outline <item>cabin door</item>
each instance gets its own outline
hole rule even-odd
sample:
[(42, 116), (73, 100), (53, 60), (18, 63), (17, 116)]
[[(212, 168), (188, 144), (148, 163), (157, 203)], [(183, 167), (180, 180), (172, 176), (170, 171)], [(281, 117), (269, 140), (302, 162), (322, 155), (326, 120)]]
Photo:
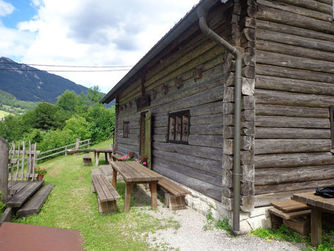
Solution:
[(149, 112), (145, 112), (141, 113), (140, 128), (140, 155), (146, 155), (147, 157), (147, 165), (151, 170), (151, 146), (152, 148), (151, 141), (152, 143), (151, 137), (152, 137), (151, 133), (152, 129), (152, 125), (151, 112), (147, 111)]

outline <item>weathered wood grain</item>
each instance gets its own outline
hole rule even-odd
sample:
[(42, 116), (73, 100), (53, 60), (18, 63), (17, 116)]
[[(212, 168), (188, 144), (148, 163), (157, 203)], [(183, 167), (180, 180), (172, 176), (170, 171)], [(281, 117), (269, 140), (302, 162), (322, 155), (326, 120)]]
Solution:
[(301, 182), (308, 180), (319, 180), (334, 179), (334, 165), (327, 165), (325, 166), (304, 166), (300, 167), (278, 168), (269, 168), (257, 169), (255, 175), (255, 185), (265, 185), (286, 183)]
[(306, 189), (316, 189), (314, 188), (328, 186), (328, 184), (333, 184), (334, 180), (334, 179), (328, 179), (324, 180), (314, 181), (316, 180), (293, 183), (289, 183), (288, 185), (284, 183), (283, 184), (271, 185), (255, 186), (256, 195), (257, 194), (264, 194), (278, 192), (283, 192), (297, 190)]
[(258, 18), (262, 20), (274, 21), (279, 23), (288, 24), (292, 26), (304, 28), (308, 28), (313, 30), (331, 34), (334, 34), (334, 28), (331, 24), (330, 22), (323, 21), (308, 17), (294, 14), (289, 12), (271, 8), (261, 5), (260, 4), (257, 13), (257, 18)]
[(153, 158), (165, 159), (164, 160), (173, 162), (177, 164), (190, 167), (204, 171), (210, 174), (212, 174), (220, 176), (222, 175), (222, 170), (221, 161), (219, 161), (197, 157), (176, 153), (160, 151), (161, 150), (157, 150), (153, 151)]
[(269, 116), (278, 116), (299, 117), (320, 118), (329, 118), (329, 110), (327, 107), (323, 108), (317, 108), (307, 107), (297, 106), (279, 105), (261, 104), (257, 104), (256, 109), (256, 115)]
[(195, 178), (189, 177), (186, 175), (181, 174), (178, 172), (173, 171), (165, 167), (158, 165), (154, 167), (154, 170), (163, 175), (177, 182), (204, 194), (219, 201), (221, 201), (221, 187), (206, 183)]
[(309, 152), (329, 152), (331, 149), (331, 139), (257, 139), (255, 146), (255, 154), (265, 154), (280, 153)]
[[(265, 0), (258, 0), (258, 3), (265, 6), (285, 11), (299, 15), (310, 17), (316, 19), (330, 22), (332, 20), (332, 16), (331, 13), (328, 13), (329, 10), (328, 6), (315, 2), (305, 2), (303, 7), (307, 7), (306, 8), (302, 8), (297, 5), (288, 5), (293, 3), (287, 1), (290, 4), (285, 4), (283, 2), (283, 4), (278, 1), (273, 2)], [(312, 10), (315, 6), (323, 10), (325, 12), (319, 12), (319, 9)]]
[(334, 164), (334, 158), (331, 152), (326, 153), (302, 153), (280, 154), (273, 154), (255, 155), (254, 159), (256, 168), (292, 167), (301, 166), (308, 166), (313, 165), (317, 166), (322, 165), (327, 165)]
[[(257, 29), (260, 29), (269, 31), (273, 31), (282, 33), (282, 35), (289, 34), (298, 36), (303, 37), (317, 39), (317, 40), (334, 41), (334, 37), (333, 35), (321, 32), (314, 31), (310, 29), (306, 28), (301, 28), (279, 23), (272, 22), (270, 21), (265, 21), (257, 19)], [(271, 39), (265, 39), (267, 40), (274, 41)]]
[(267, 90), (257, 89), (255, 96), (257, 104), (270, 104), (277, 105), (298, 106), (324, 108), (328, 108), (334, 101), (334, 96), (316, 95), (287, 92), (272, 90)]
[(173, 144), (154, 142), (153, 145), (153, 149), (156, 150), (175, 153), (203, 158), (212, 159), (212, 160), (221, 161), (222, 159), (222, 149), (220, 148), (204, 147), (198, 146), (194, 146), (182, 144)]
[(257, 116), (256, 121), (255, 123), (257, 127), (269, 127), (280, 128), (278, 127), (287, 128), (305, 128), (324, 129), (328, 129), (330, 128), (330, 124), (329, 119), (321, 118), (310, 118), (296, 117), (274, 116)]
[[(327, 129), (315, 129), (293, 128), (287, 128), (271, 127), (265, 128), (267, 127), (256, 127), (255, 132), (255, 138), (258, 139), (330, 139), (330, 131)], [(257, 139), (256, 142), (258, 141)]]
[(286, 78), (295, 79), (308, 80), (315, 81), (319, 81), (327, 83), (334, 83), (334, 74), (322, 72), (314, 72), (306, 70), (298, 69), (292, 69), (285, 67), (270, 65), (269, 67), (265, 64), (257, 63), (256, 72), (259, 75), (273, 76)]
[(205, 171), (190, 167), (185, 165), (181, 165), (172, 161), (165, 160), (157, 157), (155, 157), (154, 160), (155, 165), (162, 167), (162, 166), (169, 169), (170, 170), (181, 173), (188, 176), (202, 181), (212, 185), (221, 186), (222, 184), (222, 176), (220, 175), (216, 175), (209, 173)]

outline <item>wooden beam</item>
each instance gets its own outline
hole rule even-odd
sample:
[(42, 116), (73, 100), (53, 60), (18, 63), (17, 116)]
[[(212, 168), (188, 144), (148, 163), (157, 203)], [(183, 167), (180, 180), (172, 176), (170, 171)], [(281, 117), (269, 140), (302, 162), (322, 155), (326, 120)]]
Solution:
[(5, 139), (4, 139), (0, 137), (0, 189), (2, 196), (2, 201), (5, 202), (7, 201), (8, 193), (8, 157), (9, 151), (8, 144)]

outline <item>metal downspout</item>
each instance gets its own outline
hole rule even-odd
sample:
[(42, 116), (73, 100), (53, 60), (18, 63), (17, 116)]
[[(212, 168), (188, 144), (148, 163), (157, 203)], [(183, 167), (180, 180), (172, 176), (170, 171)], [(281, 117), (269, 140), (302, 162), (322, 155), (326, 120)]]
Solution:
[(206, 19), (209, 8), (216, 0), (211, 0), (213, 1), (208, 1), (207, 7), (202, 7), (200, 6), (197, 12), (199, 20), (199, 25), (202, 33), (208, 36), (219, 44), (220, 44), (231, 52), (234, 56), (236, 60), (235, 78), (234, 105), (234, 150), (233, 183), (233, 222), (232, 229), (235, 235), (240, 233), (240, 166), (240, 127), (241, 121), (240, 117), (241, 113), (241, 79), (242, 57), (242, 53), (235, 47), (225, 40), (212, 30), (208, 27)]

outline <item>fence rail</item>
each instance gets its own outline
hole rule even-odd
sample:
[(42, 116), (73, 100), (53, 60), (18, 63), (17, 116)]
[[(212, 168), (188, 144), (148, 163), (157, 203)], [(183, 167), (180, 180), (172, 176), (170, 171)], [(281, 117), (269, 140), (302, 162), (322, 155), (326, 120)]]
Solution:
[[(81, 148), (88, 147), (89, 149), (91, 139), (82, 140), (82, 142), (80, 139), (76, 139), (78, 140), (74, 143), (56, 148), (54, 149), (48, 150), (44, 152), (39, 153), (39, 157), (37, 158), (37, 162), (38, 161), (64, 153), (66, 156), (67, 154), (67, 150), (71, 149), (75, 149), (77, 150)], [(47, 154), (49, 155), (44, 155)], [(49, 153), (51, 154), (48, 154)]]

